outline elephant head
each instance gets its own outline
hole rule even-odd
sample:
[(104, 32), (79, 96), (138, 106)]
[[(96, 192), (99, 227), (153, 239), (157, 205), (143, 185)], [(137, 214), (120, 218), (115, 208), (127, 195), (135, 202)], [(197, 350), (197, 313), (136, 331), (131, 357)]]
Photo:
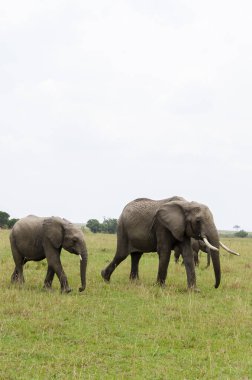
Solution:
[(186, 237), (204, 241), (208, 243), (210, 250), (215, 276), (215, 288), (219, 287), (221, 276), (220, 262), (219, 255), (219, 238), (212, 214), (208, 207), (202, 204), (196, 202), (178, 201), (174, 201), (163, 204), (157, 212), (156, 217), (159, 222), (167, 229), (171, 232), (173, 236), (177, 241), (182, 242)]
[(83, 232), (70, 222), (65, 219), (62, 219), (57, 217), (45, 218), (43, 225), (44, 233), (44, 238), (56, 249), (60, 251), (62, 247), (69, 252), (80, 256), (80, 268), (81, 286), (78, 291), (84, 291), (86, 284), (87, 253), (86, 245), (84, 239)]

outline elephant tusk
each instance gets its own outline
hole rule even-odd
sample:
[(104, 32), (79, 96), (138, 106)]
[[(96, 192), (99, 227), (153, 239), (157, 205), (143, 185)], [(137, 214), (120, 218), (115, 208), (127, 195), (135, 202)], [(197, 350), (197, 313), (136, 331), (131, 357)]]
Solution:
[(209, 243), (209, 242), (205, 236), (203, 239), (204, 243), (208, 246), (207, 247), (211, 249), (211, 250), (218, 251), (218, 248), (217, 248)]
[(82, 261), (82, 257), (79, 253), (80, 261)]
[(240, 256), (240, 254), (232, 250), (226, 246), (220, 241), (219, 243), (222, 248), (228, 252), (235, 255)]

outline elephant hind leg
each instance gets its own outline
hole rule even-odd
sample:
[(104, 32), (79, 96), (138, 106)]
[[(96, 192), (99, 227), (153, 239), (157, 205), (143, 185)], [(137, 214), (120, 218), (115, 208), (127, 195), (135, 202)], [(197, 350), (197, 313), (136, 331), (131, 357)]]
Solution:
[(103, 279), (107, 282), (109, 282), (112, 274), (118, 265), (124, 260), (125, 260), (128, 255), (129, 255), (128, 248), (129, 247), (125, 246), (120, 249), (119, 251), (118, 247), (115, 255), (113, 259), (107, 267), (101, 271), (101, 275)]
[(133, 280), (139, 279), (139, 262), (143, 253), (144, 252), (132, 252), (131, 255), (131, 266), (130, 279)]
[(12, 239), (11, 241), (11, 245), (12, 253), (15, 264), (15, 268), (11, 277), (11, 282), (14, 283), (24, 283), (23, 268), (24, 263), (25, 265), (26, 260), (19, 252), (14, 241)]
[(24, 283), (23, 268), (18, 266), (16, 266), (12, 274), (11, 279), (11, 283)]

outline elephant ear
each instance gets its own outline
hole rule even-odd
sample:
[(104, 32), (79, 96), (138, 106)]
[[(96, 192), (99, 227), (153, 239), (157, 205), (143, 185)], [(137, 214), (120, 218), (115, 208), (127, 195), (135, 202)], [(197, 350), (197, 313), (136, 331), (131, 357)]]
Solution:
[(185, 231), (185, 216), (184, 214), (182, 202), (172, 201), (173, 202), (166, 203), (160, 207), (156, 215), (157, 220), (166, 228), (170, 231), (177, 241), (178, 240), (182, 242)]
[(50, 241), (54, 248), (59, 249), (62, 245), (64, 235), (64, 231), (62, 221), (60, 218), (52, 217), (48, 218), (45, 218), (43, 225), (44, 239), (46, 239)]

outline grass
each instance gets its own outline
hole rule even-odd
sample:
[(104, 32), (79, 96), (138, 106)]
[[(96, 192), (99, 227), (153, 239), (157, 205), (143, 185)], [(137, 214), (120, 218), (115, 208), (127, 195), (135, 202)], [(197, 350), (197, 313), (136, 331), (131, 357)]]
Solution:
[(252, 379), (252, 265), (251, 261), (252, 239), (223, 239), (223, 242), (241, 253), (241, 257), (235, 257), (221, 252), (222, 280), (219, 289), (214, 289), (214, 277), (212, 267), (206, 270), (206, 256), (202, 253), (197, 271), (197, 281), (201, 293), (187, 293), (185, 269), (171, 259), (166, 289), (161, 289), (154, 285), (157, 271), (158, 258), (156, 254), (145, 254), (140, 263), (140, 282), (132, 283), (128, 280), (130, 264), (129, 258), (118, 267), (112, 276), (110, 285), (104, 284), (99, 271), (110, 261), (114, 254), (116, 242), (116, 236), (86, 233), (86, 240), (89, 251), (89, 261), (87, 279), (87, 290), (83, 293), (78, 293), (79, 279), (79, 261), (77, 257), (66, 252), (62, 253), (62, 262), (73, 290), (71, 294), (61, 295), (59, 291), (59, 281), (55, 278), (52, 291), (43, 291), (42, 287), (46, 269), (46, 262), (27, 263), (24, 271), (26, 282), (22, 287), (10, 285), (10, 277), (13, 270), (13, 263), (8, 238), (8, 231), (0, 231), (0, 379), (170, 379)]

